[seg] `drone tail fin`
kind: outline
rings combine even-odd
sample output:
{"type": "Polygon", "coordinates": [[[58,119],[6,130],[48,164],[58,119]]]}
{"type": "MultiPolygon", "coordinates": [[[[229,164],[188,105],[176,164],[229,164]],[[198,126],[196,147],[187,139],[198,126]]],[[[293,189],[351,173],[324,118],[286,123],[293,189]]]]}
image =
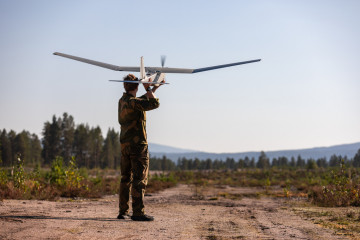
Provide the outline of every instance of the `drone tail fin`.
{"type": "Polygon", "coordinates": [[[140,75],[141,79],[145,79],[146,78],[146,74],[145,70],[143,57],[141,57],[140,66],[140,75]]]}

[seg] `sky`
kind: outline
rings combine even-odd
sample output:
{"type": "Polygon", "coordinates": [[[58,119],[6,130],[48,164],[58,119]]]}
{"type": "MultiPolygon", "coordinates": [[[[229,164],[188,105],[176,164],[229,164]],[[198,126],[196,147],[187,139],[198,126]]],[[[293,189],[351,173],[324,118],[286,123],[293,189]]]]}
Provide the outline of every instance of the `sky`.
{"type": "MultiPolygon", "coordinates": [[[[241,1],[237,0],[219,1],[200,0],[196,1],[94,1],[0,0],[0,129],[20,131],[27,130],[40,136],[45,122],[51,120],[54,114],[59,117],[65,112],[73,116],[76,124],[87,123],[91,127],[100,126],[104,136],[109,128],[120,129],[117,119],[117,103],[124,90],[122,84],[107,81],[111,79],[120,79],[129,72],[118,72],[52,55],[53,52],[60,52],[121,66],[139,66],[142,55],[146,66],[160,66],[160,55],[167,55],[166,67],[197,68],[261,58],[262,62],[194,74],[167,74],[166,79],[170,84],[159,88],[156,94],[160,101],[160,108],[147,113],[148,141],[180,148],[219,153],[224,152],[263,151],[307,148],[359,142],[360,138],[360,27],[360,0],[325,0],[309,1],[263,0],[241,1]]],[[[144,90],[140,88],[138,95],[144,94],[144,90]]]]}

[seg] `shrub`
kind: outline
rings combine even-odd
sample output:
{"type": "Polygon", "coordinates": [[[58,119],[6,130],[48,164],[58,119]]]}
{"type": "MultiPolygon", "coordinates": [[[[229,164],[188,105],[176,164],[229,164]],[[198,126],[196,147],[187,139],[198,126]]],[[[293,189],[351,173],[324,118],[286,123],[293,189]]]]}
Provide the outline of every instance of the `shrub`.
{"type": "Polygon", "coordinates": [[[20,153],[17,157],[17,163],[15,169],[14,167],[14,172],[13,179],[14,187],[19,189],[23,191],[25,191],[25,174],[23,166],[23,162],[21,158],[20,153]]]}
{"type": "Polygon", "coordinates": [[[1,169],[0,167],[0,186],[3,186],[7,184],[8,180],[7,171],[5,169],[1,169]]]}
{"type": "Polygon", "coordinates": [[[55,184],[59,186],[64,186],[66,182],[65,180],[66,176],[64,165],[64,162],[62,157],[56,157],[54,161],[52,162],[51,166],[51,170],[47,178],[49,179],[50,183],[51,184],[55,184]]]}
{"type": "Polygon", "coordinates": [[[331,170],[332,178],[331,184],[326,185],[321,187],[315,186],[310,193],[309,196],[315,204],[323,206],[335,207],[344,206],[360,206],[360,183],[356,175],[353,175],[353,179],[351,176],[351,171],[346,171],[348,170],[345,165],[343,159],[337,172],[331,170]]]}

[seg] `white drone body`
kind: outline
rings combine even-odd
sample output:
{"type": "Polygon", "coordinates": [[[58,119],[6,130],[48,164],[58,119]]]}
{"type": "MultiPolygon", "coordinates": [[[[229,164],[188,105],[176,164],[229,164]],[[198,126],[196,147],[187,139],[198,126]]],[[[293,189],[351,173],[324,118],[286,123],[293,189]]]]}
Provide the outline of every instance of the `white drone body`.
{"type": "Polygon", "coordinates": [[[246,61],[214,66],[202,68],[193,69],[183,68],[172,68],[164,67],[165,60],[165,56],[161,56],[161,61],[162,67],[145,67],[143,58],[141,56],[140,67],[130,67],[118,66],[83,58],[61,53],[55,51],[54,55],[56,55],[71,59],[90,64],[117,71],[136,72],[140,72],[140,79],[137,81],[109,80],[119,82],[142,83],[149,83],[157,86],[161,84],[166,84],[162,81],[165,79],[165,73],[185,73],[190,74],[195,73],[217,69],[256,62],[261,61],[261,59],[258,59],[246,61]]]}

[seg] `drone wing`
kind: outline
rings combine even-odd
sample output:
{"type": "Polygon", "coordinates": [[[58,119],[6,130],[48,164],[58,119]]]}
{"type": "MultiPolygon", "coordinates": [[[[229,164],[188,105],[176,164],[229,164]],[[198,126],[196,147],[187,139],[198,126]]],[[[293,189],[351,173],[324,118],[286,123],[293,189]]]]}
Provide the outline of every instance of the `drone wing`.
{"type": "Polygon", "coordinates": [[[177,68],[157,67],[149,67],[145,69],[148,71],[154,72],[171,73],[195,73],[213,70],[223,68],[239,65],[251,63],[261,61],[261,59],[254,59],[256,60],[252,60],[246,61],[233,63],[208,67],[201,68],[195,69],[177,68]]]}
{"type": "MultiPolygon", "coordinates": [[[[163,73],[188,73],[188,74],[201,72],[213,70],[223,68],[239,65],[251,63],[261,61],[261,59],[254,59],[256,60],[252,60],[246,61],[214,66],[207,67],[195,69],[179,68],[157,67],[145,67],[145,71],[147,72],[154,73],[158,72],[163,73]]],[[[78,61],[90,64],[109,69],[116,71],[139,72],[140,72],[140,67],[132,67],[118,66],[101,62],[83,58],[66,54],[57,52],[54,52],[53,54],[78,61]]]]}
{"type": "Polygon", "coordinates": [[[57,52],[54,52],[53,54],[78,61],[90,64],[109,69],[117,71],[123,71],[134,72],[138,72],[140,71],[140,67],[126,67],[118,66],[101,62],[83,58],[66,54],[61,53],[57,52]]]}
{"type": "MultiPolygon", "coordinates": [[[[118,66],[101,62],[88,59],[75,56],[57,52],[52,53],[58,56],[60,56],[78,61],[90,64],[109,69],[116,71],[139,72],[140,72],[140,67],[130,67],[118,66]]],[[[145,67],[145,71],[148,72],[154,72],[175,73],[192,73],[194,69],[189,69],[171,68],[151,67],[145,67]]]]}
{"type": "Polygon", "coordinates": [[[247,64],[261,61],[261,59],[254,59],[256,60],[252,60],[246,61],[233,63],[221,65],[218,65],[209,67],[194,69],[193,73],[196,73],[200,72],[213,70],[223,68],[234,66],[245,64],[247,64]]]}

